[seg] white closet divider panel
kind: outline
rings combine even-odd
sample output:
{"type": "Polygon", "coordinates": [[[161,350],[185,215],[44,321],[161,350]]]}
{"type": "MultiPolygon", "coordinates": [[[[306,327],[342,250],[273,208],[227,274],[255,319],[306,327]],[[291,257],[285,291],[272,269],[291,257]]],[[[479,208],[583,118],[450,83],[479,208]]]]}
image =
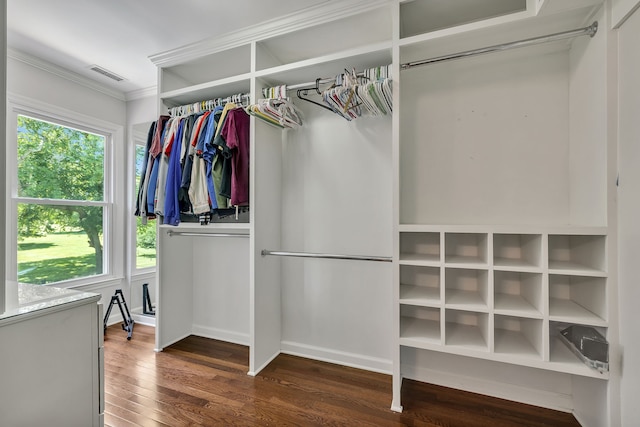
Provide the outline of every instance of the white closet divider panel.
{"type": "Polygon", "coordinates": [[[193,247],[189,239],[183,239],[169,236],[162,226],[158,228],[157,255],[157,263],[158,285],[156,295],[156,330],[155,351],[161,351],[166,347],[192,334],[193,290],[191,284],[194,280],[192,267],[193,247]],[[172,263],[171,260],[186,263],[182,265],[172,263]]]}
{"type": "Polygon", "coordinates": [[[263,257],[260,252],[266,248],[281,248],[282,189],[280,184],[282,179],[283,138],[287,133],[251,117],[251,138],[252,144],[250,173],[253,186],[251,190],[251,233],[250,264],[251,268],[250,289],[251,344],[249,374],[254,376],[281,352],[281,285],[282,281],[281,262],[280,257],[263,257]]]}

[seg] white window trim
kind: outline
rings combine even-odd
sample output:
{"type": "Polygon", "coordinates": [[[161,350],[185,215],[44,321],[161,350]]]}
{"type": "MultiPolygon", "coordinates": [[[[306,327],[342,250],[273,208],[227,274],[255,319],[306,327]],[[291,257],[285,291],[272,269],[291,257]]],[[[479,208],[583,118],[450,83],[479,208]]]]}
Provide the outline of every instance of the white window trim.
{"type": "Polygon", "coordinates": [[[124,158],[124,131],[123,126],[16,94],[8,93],[7,98],[7,160],[6,179],[9,186],[7,197],[7,232],[5,245],[6,255],[6,274],[8,279],[17,280],[17,203],[24,201],[51,204],[49,200],[25,198],[17,196],[17,164],[14,160],[17,156],[17,115],[24,115],[99,134],[105,136],[105,175],[104,200],[97,202],[69,201],[70,204],[77,203],[103,206],[105,219],[103,224],[104,248],[104,274],[56,282],[54,286],[66,288],[84,287],[124,279],[124,252],[116,248],[124,248],[125,232],[123,201],[127,193],[124,191],[125,176],[126,172],[121,163],[114,160],[124,158]]]}

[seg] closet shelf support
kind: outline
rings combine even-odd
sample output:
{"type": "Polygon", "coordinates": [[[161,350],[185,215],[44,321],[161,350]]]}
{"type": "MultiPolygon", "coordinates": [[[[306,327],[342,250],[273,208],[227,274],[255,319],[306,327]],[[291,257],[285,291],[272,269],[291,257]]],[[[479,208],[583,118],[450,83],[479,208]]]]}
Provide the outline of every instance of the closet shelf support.
{"type": "Polygon", "coordinates": [[[317,253],[299,252],[277,251],[265,250],[261,251],[262,256],[281,256],[292,257],[315,258],[333,259],[350,260],[370,261],[381,262],[392,262],[392,257],[370,256],[348,255],[335,254],[317,253]]]}
{"type": "Polygon", "coordinates": [[[566,39],[586,35],[592,37],[597,33],[598,27],[598,22],[596,21],[589,26],[582,28],[517,41],[476,49],[441,56],[412,62],[403,63],[400,67],[401,71],[416,67],[452,60],[459,59],[517,48],[566,39]]]}

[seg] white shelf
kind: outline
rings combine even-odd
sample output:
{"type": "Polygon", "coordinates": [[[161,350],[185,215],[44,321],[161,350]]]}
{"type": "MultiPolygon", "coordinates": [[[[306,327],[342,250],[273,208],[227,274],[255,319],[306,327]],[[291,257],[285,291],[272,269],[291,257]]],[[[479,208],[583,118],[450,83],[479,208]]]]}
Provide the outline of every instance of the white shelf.
{"type": "Polygon", "coordinates": [[[454,255],[446,257],[446,265],[458,267],[463,268],[478,268],[487,267],[486,260],[481,257],[477,256],[471,256],[454,255]]]}
{"type": "Polygon", "coordinates": [[[436,306],[440,304],[440,292],[439,288],[435,288],[424,286],[410,285],[400,284],[400,304],[407,304],[429,306],[436,306]]]}
{"type": "Polygon", "coordinates": [[[427,266],[434,266],[439,264],[440,260],[439,255],[418,254],[410,253],[401,253],[399,263],[403,265],[414,265],[418,266],[422,265],[427,266]]]}
{"type": "Polygon", "coordinates": [[[438,321],[425,319],[421,319],[403,316],[400,323],[400,335],[401,345],[411,346],[412,347],[423,348],[424,345],[441,345],[440,332],[440,324],[438,321]]]}
{"type": "Polygon", "coordinates": [[[494,297],[494,311],[496,314],[511,315],[515,315],[525,317],[538,318],[542,318],[542,313],[528,301],[520,295],[516,295],[500,293],[496,293],[494,297]]]}
{"type": "Polygon", "coordinates": [[[494,258],[494,266],[495,270],[512,271],[540,272],[541,272],[542,268],[538,265],[527,262],[523,260],[516,259],[502,258],[494,258]]]}
{"type": "Polygon", "coordinates": [[[577,262],[571,261],[567,261],[549,260],[549,269],[550,273],[555,274],[561,274],[574,275],[598,277],[606,277],[606,272],[602,270],[591,267],[577,262]]]}
{"type": "Polygon", "coordinates": [[[549,316],[550,320],[555,321],[580,324],[596,326],[607,326],[607,322],[599,316],[576,303],[570,300],[552,298],[550,299],[549,308],[550,311],[549,316]]]}
{"type": "Polygon", "coordinates": [[[214,80],[183,88],[169,91],[165,91],[160,94],[160,97],[166,105],[170,107],[181,105],[228,96],[240,93],[248,93],[250,90],[250,74],[246,73],[218,80],[214,80]]]}

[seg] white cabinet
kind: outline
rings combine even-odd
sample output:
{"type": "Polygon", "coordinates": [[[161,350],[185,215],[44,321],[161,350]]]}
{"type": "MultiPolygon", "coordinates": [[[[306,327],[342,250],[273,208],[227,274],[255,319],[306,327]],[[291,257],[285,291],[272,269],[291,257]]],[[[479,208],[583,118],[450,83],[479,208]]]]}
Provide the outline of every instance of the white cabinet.
{"type": "MultiPolygon", "coordinates": [[[[8,308],[0,318],[0,361],[0,424],[9,426],[24,427],[43,425],[58,427],[77,426],[103,426],[104,396],[102,346],[102,326],[101,311],[98,302],[100,295],[53,288],[45,286],[21,285],[15,301],[8,301],[8,308]]],[[[17,287],[17,283],[7,283],[9,287],[17,287]]]]}

